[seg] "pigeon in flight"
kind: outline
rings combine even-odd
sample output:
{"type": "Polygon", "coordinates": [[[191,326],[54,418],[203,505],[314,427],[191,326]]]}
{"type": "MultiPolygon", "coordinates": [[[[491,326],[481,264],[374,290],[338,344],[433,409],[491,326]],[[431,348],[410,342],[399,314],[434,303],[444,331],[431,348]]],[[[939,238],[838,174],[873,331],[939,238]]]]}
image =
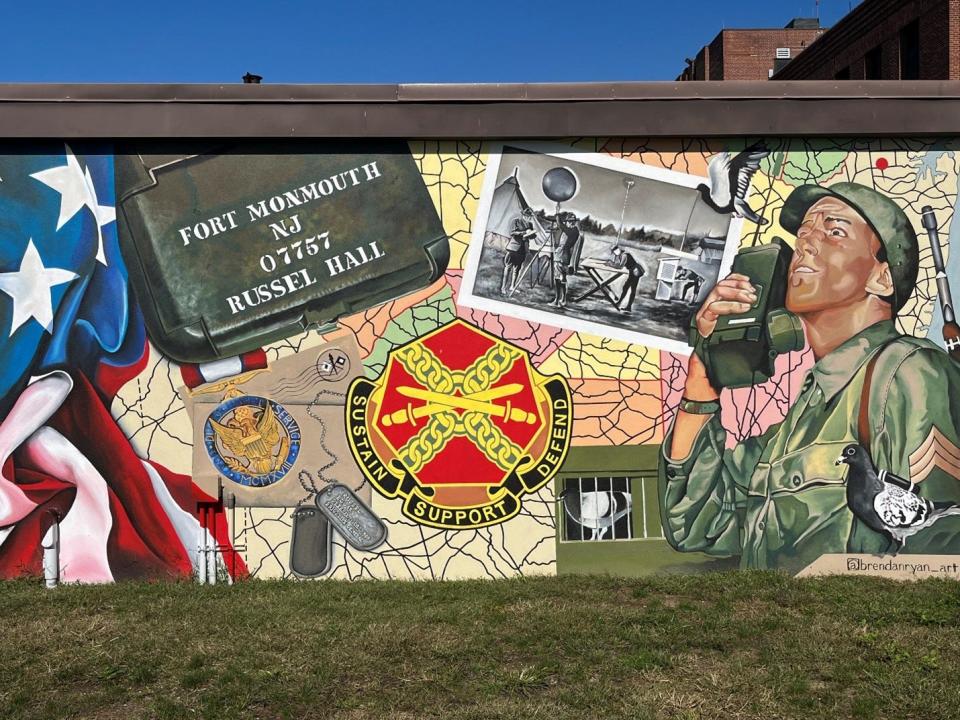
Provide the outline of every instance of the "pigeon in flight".
{"type": "Polygon", "coordinates": [[[896,544],[896,553],[902,548],[909,537],[947,515],[960,515],[960,507],[953,503],[934,503],[918,494],[913,483],[882,469],[878,472],[867,452],[858,444],[849,444],[836,461],[836,465],[845,464],[850,467],[847,478],[847,503],[854,515],[873,530],[883,535],[896,544]]]}
{"type": "Polygon", "coordinates": [[[759,168],[761,160],[769,155],[770,151],[762,143],[758,143],[731,158],[730,153],[726,151],[721,152],[710,159],[708,166],[710,185],[700,184],[697,188],[704,202],[719,214],[732,214],[736,217],[743,217],[756,224],[763,225],[768,224],[768,220],[757,215],[747,204],[746,199],[752,178],[759,168]]]}

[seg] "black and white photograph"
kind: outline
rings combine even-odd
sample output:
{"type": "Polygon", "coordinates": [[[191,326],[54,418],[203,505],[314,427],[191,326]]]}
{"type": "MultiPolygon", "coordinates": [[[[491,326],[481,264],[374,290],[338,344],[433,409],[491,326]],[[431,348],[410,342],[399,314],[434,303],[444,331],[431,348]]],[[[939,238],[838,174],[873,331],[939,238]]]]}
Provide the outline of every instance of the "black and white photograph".
{"type": "Polygon", "coordinates": [[[712,179],[652,167],[637,162],[542,144],[508,143],[492,151],[467,257],[459,302],[464,305],[519,318],[638,343],[680,353],[690,353],[687,337],[690,318],[721,275],[728,270],[737,248],[742,220],[732,202],[729,208],[716,203],[711,190],[722,173],[711,168],[712,179]]]}

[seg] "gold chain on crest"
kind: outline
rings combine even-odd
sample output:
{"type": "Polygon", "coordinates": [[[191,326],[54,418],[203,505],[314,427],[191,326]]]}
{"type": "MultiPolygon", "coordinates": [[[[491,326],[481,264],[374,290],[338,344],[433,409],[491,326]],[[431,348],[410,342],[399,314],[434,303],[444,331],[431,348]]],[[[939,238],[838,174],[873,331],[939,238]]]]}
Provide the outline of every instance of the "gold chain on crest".
{"type": "MultiPolygon", "coordinates": [[[[398,451],[399,458],[412,473],[416,473],[434,458],[453,436],[466,436],[492,462],[505,471],[515,467],[522,455],[522,449],[512,441],[483,412],[467,411],[462,416],[451,410],[434,413],[423,428],[398,451]]],[[[450,370],[428,348],[417,342],[398,351],[393,355],[404,369],[422,385],[432,391],[452,395],[459,390],[464,396],[482,392],[502,378],[520,356],[520,351],[505,345],[495,344],[465,370],[450,370]]]]}

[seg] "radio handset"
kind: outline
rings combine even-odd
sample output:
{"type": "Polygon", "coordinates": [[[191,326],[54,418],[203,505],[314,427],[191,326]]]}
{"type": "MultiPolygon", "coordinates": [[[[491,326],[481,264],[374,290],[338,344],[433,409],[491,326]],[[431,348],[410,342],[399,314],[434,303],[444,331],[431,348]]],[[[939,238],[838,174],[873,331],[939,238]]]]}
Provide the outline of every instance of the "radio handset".
{"type": "Polygon", "coordinates": [[[695,315],[690,321],[689,342],[705,365],[709,380],[715,388],[735,388],[751,386],[768,380],[774,373],[774,364],[778,355],[802,349],[806,343],[800,318],[784,309],[790,263],[794,250],[780,238],[774,238],[771,243],[742,249],[735,258],[730,272],[748,276],[756,290],[757,300],[749,310],[739,314],[720,316],[710,337],[703,338],[697,329],[695,315]]]}

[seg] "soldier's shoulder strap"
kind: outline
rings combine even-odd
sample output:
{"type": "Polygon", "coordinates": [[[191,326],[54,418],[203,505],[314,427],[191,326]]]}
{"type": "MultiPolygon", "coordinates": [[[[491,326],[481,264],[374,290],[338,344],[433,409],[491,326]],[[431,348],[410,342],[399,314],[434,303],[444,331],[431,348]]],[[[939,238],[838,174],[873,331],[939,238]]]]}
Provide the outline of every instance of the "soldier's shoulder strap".
{"type": "Polygon", "coordinates": [[[883,413],[879,413],[871,424],[870,418],[871,398],[884,399],[898,369],[911,354],[932,345],[922,339],[904,335],[889,341],[878,349],[867,362],[859,403],[857,433],[859,444],[869,452],[873,433],[881,429],[883,420],[883,413]]]}

